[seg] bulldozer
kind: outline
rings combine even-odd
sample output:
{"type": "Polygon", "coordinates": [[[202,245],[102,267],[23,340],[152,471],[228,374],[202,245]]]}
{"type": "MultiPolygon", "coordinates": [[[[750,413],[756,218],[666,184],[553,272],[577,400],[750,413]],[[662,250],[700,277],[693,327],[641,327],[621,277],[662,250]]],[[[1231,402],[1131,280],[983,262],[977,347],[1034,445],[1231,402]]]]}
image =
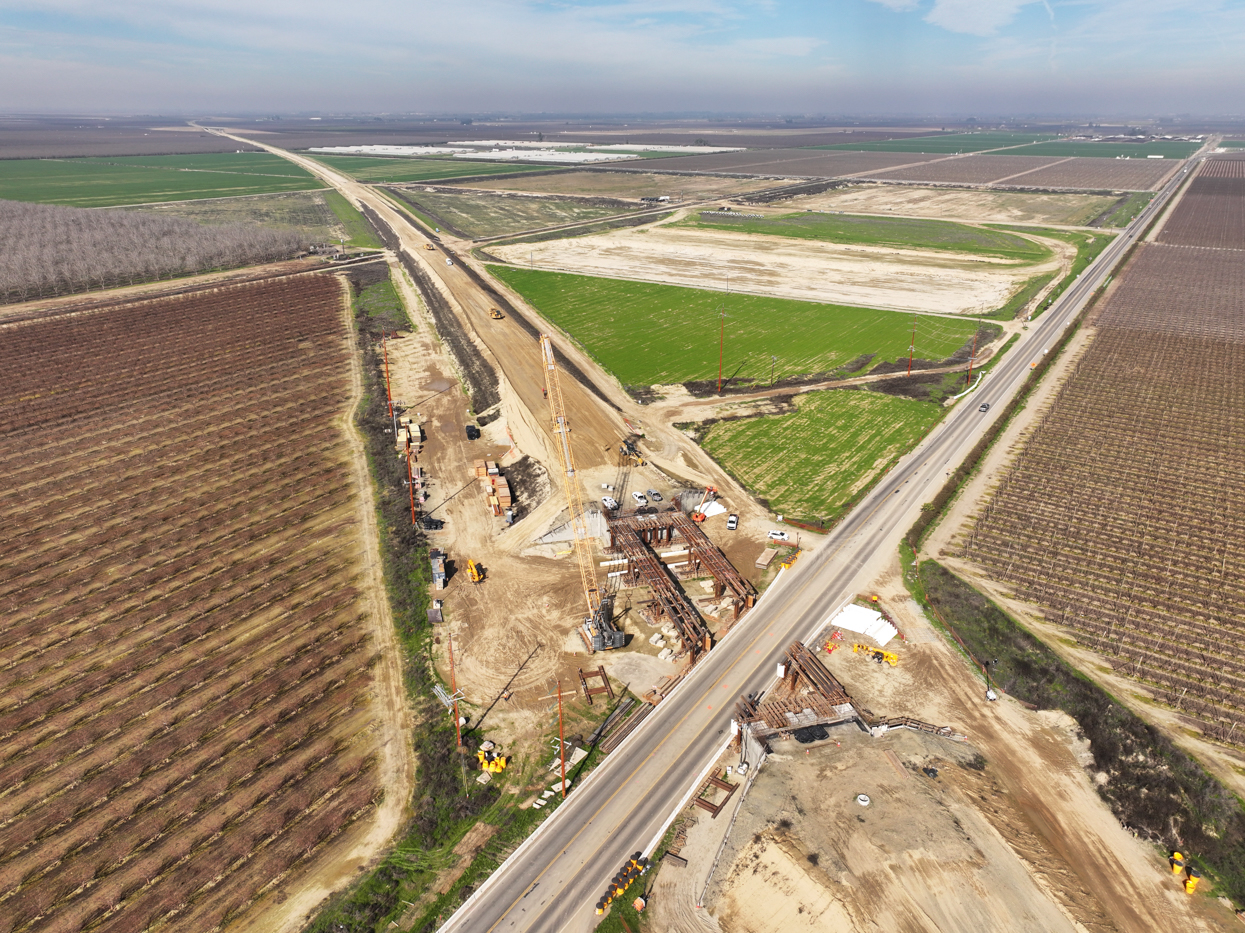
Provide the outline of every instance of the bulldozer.
{"type": "Polygon", "coordinates": [[[467,569],[470,579],[473,584],[478,584],[483,582],[484,578],[484,571],[482,567],[473,560],[469,559],[467,563],[467,569]]]}
{"type": "Polygon", "coordinates": [[[504,315],[501,310],[495,307],[490,308],[488,313],[490,318],[496,320],[500,320],[504,318],[504,315]]]}
{"type": "Polygon", "coordinates": [[[435,251],[434,245],[430,243],[426,243],[423,245],[423,249],[429,251],[435,251]]]}
{"type": "Polygon", "coordinates": [[[853,653],[863,653],[868,658],[880,664],[885,663],[893,667],[897,666],[899,659],[897,655],[892,652],[860,644],[853,644],[853,653]]]}

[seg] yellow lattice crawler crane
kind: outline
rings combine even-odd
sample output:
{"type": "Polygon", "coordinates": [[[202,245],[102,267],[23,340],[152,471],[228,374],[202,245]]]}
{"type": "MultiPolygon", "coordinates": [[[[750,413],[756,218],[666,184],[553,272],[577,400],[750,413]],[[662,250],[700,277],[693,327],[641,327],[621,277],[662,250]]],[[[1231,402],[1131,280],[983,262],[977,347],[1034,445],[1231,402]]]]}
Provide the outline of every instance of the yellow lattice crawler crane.
{"type": "Polygon", "coordinates": [[[563,471],[576,557],[587,608],[587,617],[581,628],[590,649],[594,651],[623,647],[626,642],[626,634],[613,623],[611,598],[600,591],[596,582],[593,549],[580,481],[575,467],[570,436],[570,428],[560,387],[554,350],[550,337],[544,333],[540,337],[541,357],[546,379],[545,396],[549,401],[553,436],[563,471]]]}
{"type": "Polygon", "coordinates": [[[899,660],[897,655],[891,652],[876,648],[860,644],[853,644],[853,653],[864,653],[866,657],[880,664],[885,663],[893,667],[897,666],[899,660]]]}

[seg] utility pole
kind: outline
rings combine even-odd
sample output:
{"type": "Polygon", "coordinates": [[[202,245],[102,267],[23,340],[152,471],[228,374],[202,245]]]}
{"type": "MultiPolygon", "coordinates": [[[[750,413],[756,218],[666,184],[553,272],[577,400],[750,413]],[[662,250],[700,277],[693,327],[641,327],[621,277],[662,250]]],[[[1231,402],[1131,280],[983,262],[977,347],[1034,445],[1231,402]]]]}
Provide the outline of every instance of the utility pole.
{"type": "Polygon", "coordinates": [[[560,677],[557,681],[558,704],[559,714],[559,747],[561,766],[561,789],[563,800],[566,796],[565,746],[564,736],[562,694],[560,682],[560,677]]]}
{"type": "Polygon", "coordinates": [[[719,310],[721,324],[720,335],[720,346],[719,373],[717,385],[717,394],[721,394],[722,385],[724,342],[724,324],[726,315],[725,308],[719,310]]]}
{"type": "Polygon", "coordinates": [[[771,376],[771,381],[770,386],[772,387],[775,381],[776,355],[772,355],[771,376]]]}
{"type": "Polygon", "coordinates": [[[910,355],[907,373],[910,377],[913,360],[915,343],[915,333],[917,321],[917,317],[915,314],[913,324],[912,337],[910,343],[910,355]]]}
{"type": "Polygon", "coordinates": [[[972,378],[971,380],[972,371],[975,360],[975,349],[977,341],[977,336],[975,333],[974,337],[972,350],[970,356],[970,363],[967,376],[967,384],[971,384],[972,378]]]}

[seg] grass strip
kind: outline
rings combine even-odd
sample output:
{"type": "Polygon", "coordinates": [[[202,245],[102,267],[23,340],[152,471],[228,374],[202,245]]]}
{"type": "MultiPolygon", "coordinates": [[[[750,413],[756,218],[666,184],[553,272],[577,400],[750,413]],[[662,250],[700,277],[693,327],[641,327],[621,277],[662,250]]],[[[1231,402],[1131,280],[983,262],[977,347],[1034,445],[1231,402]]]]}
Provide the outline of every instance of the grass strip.
{"type": "Polygon", "coordinates": [[[1049,273],[1031,278],[1014,294],[1004,306],[997,311],[983,317],[994,320],[1013,320],[1054,277],[1055,273],[1049,273]]]}
{"type": "MultiPolygon", "coordinates": [[[[1041,262],[1051,257],[1051,250],[1043,244],[1013,233],[1002,233],[993,227],[976,226],[943,220],[896,217],[892,218],[806,211],[758,218],[736,217],[730,211],[713,211],[690,216],[672,226],[737,230],[741,232],[827,241],[835,243],[882,246],[899,249],[951,251],[1028,262],[1041,262]]],[[[1024,232],[1024,228],[1012,227],[1007,230],[1024,232]]]]}
{"type": "Polygon", "coordinates": [[[349,246],[361,248],[380,248],[381,244],[365,218],[344,196],[335,190],[329,189],[324,194],[327,205],[346,230],[349,246]]]}
{"type": "Polygon", "coordinates": [[[1033,708],[1060,710],[1072,717],[1088,741],[1099,778],[1094,782],[1099,794],[1124,826],[1168,852],[1177,849],[1191,857],[1215,885],[1210,894],[1224,894],[1238,904],[1245,902],[1245,815],[1240,802],[1188,754],[1071,665],[981,593],[931,559],[918,566],[919,585],[912,594],[950,628],[968,654],[985,663],[993,683],[1033,708]]]}
{"type": "Polygon", "coordinates": [[[1128,196],[1104,220],[1102,226],[1117,228],[1127,227],[1141,212],[1150,202],[1154,196],[1154,192],[1137,192],[1128,196]]]}
{"type": "Polygon", "coordinates": [[[1111,233],[1088,233],[1048,228],[1020,227],[1009,225],[989,224],[990,227],[1005,230],[1020,230],[1065,241],[1074,245],[1078,250],[1068,273],[1048,294],[1038,307],[1033,310],[1032,316],[1036,317],[1053,304],[1110,243],[1117,234],[1111,233]]]}
{"type": "Polygon", "coordinates": [[[1186,159],[1200,148],[1201,143],[1161,140],[1140,143],[1116,143],[1085,141],[1054,140],[1027,145],[999,154],[1035,156],[1145,159],[1151,156],[1161,156],[1165,159],[1186,159]]]}

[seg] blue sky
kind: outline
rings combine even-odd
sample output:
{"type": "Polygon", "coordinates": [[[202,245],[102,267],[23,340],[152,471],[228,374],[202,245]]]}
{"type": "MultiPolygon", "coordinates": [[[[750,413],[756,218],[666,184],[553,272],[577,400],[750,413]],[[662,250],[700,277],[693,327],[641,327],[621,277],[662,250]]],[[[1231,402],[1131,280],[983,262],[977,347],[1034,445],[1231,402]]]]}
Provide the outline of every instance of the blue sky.
{"type": "Polygon", "coordinates": [[[0,111],[56,109],[130,111],[290,110],[459,112],[488,110],[620,112],[697,110],[808,113],[1054,114],[1245,113],[1245,0],[473,0],[461,3],[367,0],[0,0],[0,111]]]}

